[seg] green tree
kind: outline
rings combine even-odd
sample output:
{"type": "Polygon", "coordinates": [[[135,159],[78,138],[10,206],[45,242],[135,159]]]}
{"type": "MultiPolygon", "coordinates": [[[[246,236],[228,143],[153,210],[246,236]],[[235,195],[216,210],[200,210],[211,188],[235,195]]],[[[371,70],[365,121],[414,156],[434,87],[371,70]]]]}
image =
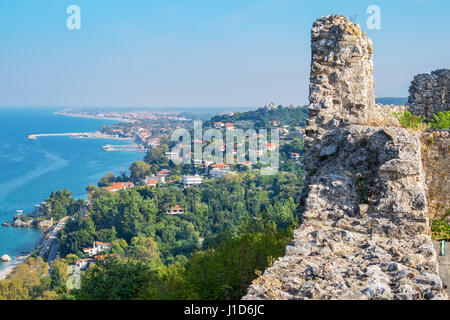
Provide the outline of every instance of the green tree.
{"type": "Polygon", "coordinates": [[[159,259],[160,254],[157,243],[150,237],[135,237],[131,239],[131,246],[127,249],[128,256],[136,259],[143,260],[148,260],[159,259]]]}
{"type": "Polygon", "coordinates": [[[30,300],[29,290],[24,284],[22,280],[18,279],[12,279],[10,280],[0,280],[0,300],[30,300]]]}
{"type": "Polygon", "coordinates": [[[239,237],[231,237],[223,239],[216,248],[195,253],[188,263],[186,270],[186,281],[189,288],[191,288],[190,299],[239,299],[244,295],[245,291],[253,280],[270,265],[278,257],[283,255],[286,246],[290,241],[292,234],[291,230],[287,231],[277,232],[275,228],[269,228],[262,233],[254,232],[245,233],[239,237]]]}
{"type": "Polygon", "coordinates": [[[0,297],[5,297],[5,299],[32,299],[40,296],[42,292],[49,289],[48,265],[40,258],[29,257],[24,263],[17,265],[5,280],[0,281],[0,297]]]}
{"type": "Polygon", "coordinates": [[[139,261],[127,259],[111,258],[98,263],[87,271],[82,277],[81,282],[81,287],[77,295],[77,299],[86,300],[130,300],[137,299],[141,293],[146,291],[150,282],[150,275],[148,265],[139,261]]]}
{"type": "Polygon", "coordinates": [[[147,175],[150,174],[150,168],[149,164],[143,161],[137,161],[132,163],[129,170],[130,170],[130,177],[133,182],[136,183],[147,175]]]}
{"type": "Polygon", "coordinates": [[[69,266],[66,260],[62,259],[57,259],[51,262],[51,289],[55,291],[56,293],[61,294],[66,292],[67,291],[67,287],[66,282],[68,277],[68,273],[67,271],[69,266]]]}
{"type": "Polygon", "coordinates": [[[100,187],[105,187],[109,186],[113,183],[115,182],[115,177],[113,173],[111,172],[109,172],[99,180],[98,185],[100,187]]]}

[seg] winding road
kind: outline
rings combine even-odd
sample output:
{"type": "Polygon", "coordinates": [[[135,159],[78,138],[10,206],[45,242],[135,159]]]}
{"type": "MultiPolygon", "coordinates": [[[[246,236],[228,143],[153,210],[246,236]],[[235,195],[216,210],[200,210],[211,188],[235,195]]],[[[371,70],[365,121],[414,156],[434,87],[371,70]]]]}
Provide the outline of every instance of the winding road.
{"type": "Polygon", "coordinates": [[[40,250],[39,255],[42,259],[46,253],[49,252],[48,258],[48,262],[50,262],[56,259],[59,247],[59,243],[55,241],[57,237],[58,233],[65,225],[69,217],[64,217],[64,218],[60,220],[56,226],[51,230],[50,235],[47,239],[44,239],[40,250]]]}

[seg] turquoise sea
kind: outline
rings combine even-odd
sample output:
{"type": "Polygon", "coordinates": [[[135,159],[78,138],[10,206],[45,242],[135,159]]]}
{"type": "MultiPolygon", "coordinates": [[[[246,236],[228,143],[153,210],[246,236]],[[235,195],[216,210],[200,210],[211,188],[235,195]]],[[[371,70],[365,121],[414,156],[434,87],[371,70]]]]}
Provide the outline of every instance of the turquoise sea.
{"type": "MultiPolygon", "coordinates": [[[[41,232],[36,229],[27,229],[8,227],[2,227],[1,223],[11,220],[17,209],[31,212],[34,206],[47,198],[51,191],[66,188],[73,193],[76,198],[86,198],[85,186],[96,183],[107,172],[118,174],[123,171],[127,171],[131,163],[144,157],[144,153],[125,151],[104,152],[100,146],[108,144],[125,144],[131,142],[115,140],[89,139],[72,139],[68,137],[47,137],[29,141],[26,137],[30,134],[46,133],[89,132],[95,131],[103,124],[110,124],[115,122],[106,120],[68,117],[54,114],[57,109],[31,108],[4,108],[0,109],[0,256],[7,254],[14,259],[23,251],[32,251],[34,247],[42,236],[41,232]]],[[[6,263],[0,263],[0,269],[6,267],[6,263]]]]}

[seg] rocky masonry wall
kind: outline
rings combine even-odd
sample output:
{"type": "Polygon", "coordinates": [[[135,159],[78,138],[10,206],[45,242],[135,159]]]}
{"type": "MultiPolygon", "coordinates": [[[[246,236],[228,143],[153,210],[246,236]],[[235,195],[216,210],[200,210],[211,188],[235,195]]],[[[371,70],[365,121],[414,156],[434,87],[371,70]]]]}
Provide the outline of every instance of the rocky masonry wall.
{"type": "Polygon", "coordinates": [[[410,109],[412,113],[425,116],[429,121],[433,119],[433,114],[436,114],[440,111],[445,111],[450,110],[450,70],[446,69],[442,69],[431,72],[430,74],[420,74],[414,77],[409,90],[410,95],[407,102],[411,105],[410,109]]]}
{"type": "Polygon", "coordinates": [[[310,111],[306,133],[307,137],[305,160],[309,173],[305,195],[303,199],[302,226],[294,232],[294,238],[286,250],[286,255],[278,260],[251,284],[244,299],[447,299],[438,270],[438,264],[429,233],[428,210],[425,181],[426,176],[422,166],[420,134],[406,129],[388,126],[394,121],[391,111],[402,111],[405,107],[383,107],[374,103],[372,68],[372,43],[358,27],[342,16],[331,15],[317,20],[312,29],[312,57],[310,99],[310,111]]]}
{"type": "Polygon", "coordinates": [[[438,219],[447,216],[450,209],[450,133],[447,131],[439,131],[435,132],[427,132],[423,134],[421,138],[422,144],[422,159],[426,175],[427,196],[429,204],[428,216],[432,219],[438,219]]]}
{"type": "Polygon", "coordinates": [[[309,151],[305,163],[309,169],[315,169],[316,160],[320,157],[320,153],[328,152],[319,145],[322,137],[327,130],[338,128],[353,123],[362,123],[367,121],[367,114],[364,110],[375,106],[372,53],[372,42],[356,25],[349,23],[347,18],[334,15],[317,20],[313,25],[311,33],[312,64],[311,64],[309,117],[306,129],[307,136],[306,147],[309,151]]]}

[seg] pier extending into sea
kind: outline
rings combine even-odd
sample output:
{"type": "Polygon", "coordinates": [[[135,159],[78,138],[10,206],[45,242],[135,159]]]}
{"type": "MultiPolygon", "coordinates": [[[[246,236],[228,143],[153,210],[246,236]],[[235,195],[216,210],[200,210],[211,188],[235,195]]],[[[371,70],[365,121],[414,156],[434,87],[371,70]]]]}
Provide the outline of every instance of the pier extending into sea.
{"type": "Polygon", "coordinates": [[[96,132],[72,133],[64,133],[42,134],[33,134],[28,136],[27,138],[31,140],[35,140],[41,137],[50,137],[67,136],[73,138],[84,139],[82,138],[91,139],[104,139],[125,140],[130,141],[134,140],[132,138],[128,138],[118,137],[113,135],[107,134],[98,131],[96,132]]]}
{"type": "MultiPolygon", "coordinates": [[[[106,134],[98,131],[96,132],[72,133],[65,133],[43,134],[33,134],[26,137],[30,140],[36,140],[41,137],[56,137],[67,136],[74,139],[103,139],[116,140],[133,141],[133,138],[129,137],[118,137],[114,135],[106,134]]],[[[104,151],[136,151],[145,152],[146,148],[138,144],[134,144],[130,145],[126,144],[127,145],[106,145],[102,147],[104,151]]]]}

